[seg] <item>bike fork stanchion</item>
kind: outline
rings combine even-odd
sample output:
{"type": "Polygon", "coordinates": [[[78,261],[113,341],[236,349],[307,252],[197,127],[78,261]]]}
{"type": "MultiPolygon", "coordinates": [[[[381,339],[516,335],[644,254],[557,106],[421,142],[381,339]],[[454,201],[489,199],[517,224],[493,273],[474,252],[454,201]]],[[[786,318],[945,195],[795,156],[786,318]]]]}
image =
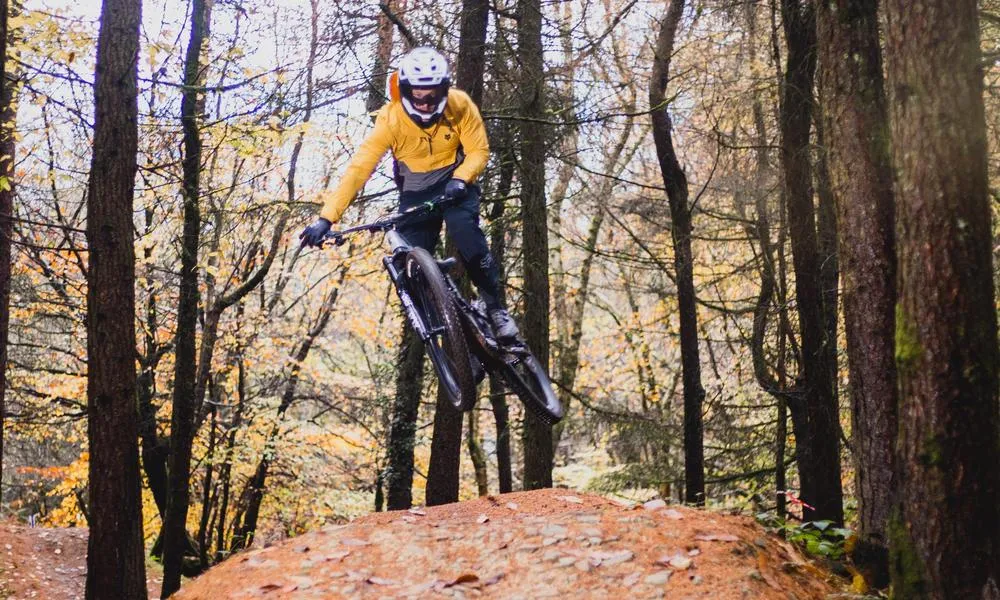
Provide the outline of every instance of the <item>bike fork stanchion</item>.
{"type": "Polygon", "coordinates": [[[423,321],[409,293],[405,291],[405,283],[401,281],[403,275],[396,267],[393,263],[393,256],[388,256],[383,258],[383,262],[384,266],[394,283],[395,288],[409,320],[422,342],[426,343],[432,336],[435,332],[428,330],[423,321]]]}

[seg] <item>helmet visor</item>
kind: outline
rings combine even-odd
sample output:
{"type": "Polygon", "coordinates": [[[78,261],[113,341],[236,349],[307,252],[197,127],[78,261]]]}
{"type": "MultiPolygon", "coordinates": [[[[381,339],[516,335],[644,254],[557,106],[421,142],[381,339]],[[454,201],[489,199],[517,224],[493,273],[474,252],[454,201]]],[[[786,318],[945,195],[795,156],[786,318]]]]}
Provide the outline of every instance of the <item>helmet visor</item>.
{"type": "Polygon", "coordinates": [[[442,91],[438,85],[432,88],[424,88],[412,87],[407,95],[410,102],[416,110],[426,113],[433,113],[444,98],[442,91]]]}

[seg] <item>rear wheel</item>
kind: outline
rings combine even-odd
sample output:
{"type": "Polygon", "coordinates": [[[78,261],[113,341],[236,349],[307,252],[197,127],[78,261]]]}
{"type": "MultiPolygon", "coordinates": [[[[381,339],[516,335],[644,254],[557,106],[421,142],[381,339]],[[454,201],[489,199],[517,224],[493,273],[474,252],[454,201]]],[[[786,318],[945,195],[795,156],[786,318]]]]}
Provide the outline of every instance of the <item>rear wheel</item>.
{"type": "Polygon", "coordinates": [[[507,356],[504,370],[505,378],[513,391],[517,394],[528,409],[545,422],[551,425],[561,420],[563,416],[563,410],[560,403],[553,390],[549,377],[537,360],[530,352],[520,352],[507,356]]]}
{"type": "Polygon", "coordinates": [[[406,274],[410,282],[409,291],[430,335],[424,344],[438,374],[439,382],[451,403],[457,410],[465,411],[473,409],[477,396],[475,380],[463,329],[452,297],[437,263],[427,251],[421,248],[414,248],[406,256],[406,274]]]}

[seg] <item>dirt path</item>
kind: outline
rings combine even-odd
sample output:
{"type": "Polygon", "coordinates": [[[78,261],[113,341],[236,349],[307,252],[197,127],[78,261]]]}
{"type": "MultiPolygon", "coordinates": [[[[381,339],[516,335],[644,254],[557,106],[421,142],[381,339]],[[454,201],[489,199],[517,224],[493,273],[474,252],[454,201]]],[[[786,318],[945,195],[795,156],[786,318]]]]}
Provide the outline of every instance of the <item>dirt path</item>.
{"type": "MultiPolygon", "coordinates": [[[[6,600],[35,598],[58,600],[83,598],[86,578],[87,530],[83,528],[33,528],[2,522],[0,526],[0,599],[6,600]]],[[[158,597],[161,581],[157,570],[147,569],[147,585],[151,598],[158,597]]]]}
{"type": "Polygon", "coordinates": [[[82,598],[86,574],[86,562],[87,532],[83,529],[56,529],[30,528],[5,523],[0,525],[0,598],[82,598]]]}
{"type": "Polygon", "coordinates": [[[660,501],[630,509],[599,497],[555,489],[503,495],[433,508],[370,515],[343,526],[333,526],[266,548],[252,551],[225,562],[183,588],[177,598],[186,600],[228,598],[562,598],[687,598],[788,600],[824,599],[844,585],[805,560],[792,545],[768,534],[749,518],[665,506],[660,501]]]}

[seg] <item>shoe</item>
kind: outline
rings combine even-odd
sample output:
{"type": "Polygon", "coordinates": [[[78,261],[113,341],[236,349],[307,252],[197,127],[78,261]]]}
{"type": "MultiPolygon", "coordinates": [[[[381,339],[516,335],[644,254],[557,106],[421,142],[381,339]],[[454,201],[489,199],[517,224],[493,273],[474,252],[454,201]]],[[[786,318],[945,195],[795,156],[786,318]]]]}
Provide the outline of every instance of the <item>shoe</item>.
{"type": "Polygon", "coordinates": [[[489,316],[495,336],[500,339],[511,339],[518,337],[519,331],[510,314],[504,308],[497,308],[489,311],[489,316]]]}

